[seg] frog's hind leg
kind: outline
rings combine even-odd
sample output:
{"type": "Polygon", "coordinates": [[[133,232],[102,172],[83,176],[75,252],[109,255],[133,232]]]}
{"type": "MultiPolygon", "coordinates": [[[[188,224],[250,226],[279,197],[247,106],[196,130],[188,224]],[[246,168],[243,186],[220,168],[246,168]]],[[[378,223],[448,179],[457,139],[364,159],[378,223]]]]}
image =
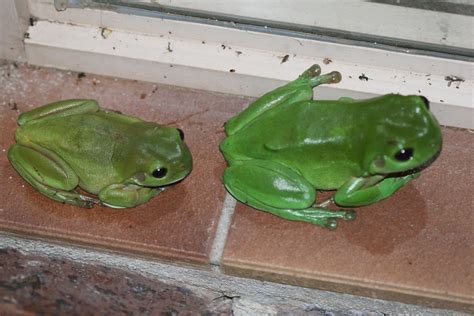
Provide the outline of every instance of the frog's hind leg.
{"type": "MultiPolygon", "coordinates": [[[[334,211],[318,207],[313,207],[302,209],[285,209],[277,208],[264,204],[257,200],[255,200],[247,196],[243,198],[247,199],[245,203],[255,208],[269,212],[275,215],[288,220],[309,222],[310,223],[325,227],[331,229],[335,229],[337,226],[337,219],[351,220],[355,219],[355,212],[351,210],[346,210],[334,211]]],[[[241,199],[233,194],[239,200],[241,199]]]]}
{"type": "Polygon", "coordinates": [[[80,114],[88,112],[97,112],[100,108],[95,100],[81,99],[70,99],[68,100],[64,100],[47,104],[21,114],[18,119],[18,123],[20,126],[30,121],[35,120],[40,120],[44,119],[62,117],[76,114],[80,114]]]}
{"type": "Polygon", "coordinates": [[[316,207],[312,207],[316,198],[316,193],[311,184],[298,173],[283,165],[275,162],[256,160],[251,160],[247,161],[238,161],[224,171],[224,182],[227,189],[236,199],[257,209],[269,212],[280,217],[291,220],[308,222],[333,229],[337,224],[336,218],[348,220],[354,219],[355,215],[354,211],[332,211],[325,209],[316,207]]]}
{"type": "Polygon", "coordinates": [[[73,170],[58,156],[52,152],[45,149],[33,148],[17,144],[10,146],[8,157],[13,166],[24,179],[42,194],[57,201],[74,205],[88,208],[92,207],[93,203],[99,203],[99,201],[78,193],[73,190],[78,184],[79,179],[73,170]]]}
{"type": "Polygon", "coordinates": [[[249,124],[253,120],[267,111],[278,106],[289,104],[293,104],[300,101],[311,100],[313,97],[313,88],[321,84],[337,83],[341,80],[341,76],[339,72],[333,72],[320,76],[321,70],[318,65],[312,65],[296,79],[283,86],[269,92],[256,100],[243,111],[229,120],[225,125],[225,129],[228,136],[234,134],[241,129],[249,124]]]}

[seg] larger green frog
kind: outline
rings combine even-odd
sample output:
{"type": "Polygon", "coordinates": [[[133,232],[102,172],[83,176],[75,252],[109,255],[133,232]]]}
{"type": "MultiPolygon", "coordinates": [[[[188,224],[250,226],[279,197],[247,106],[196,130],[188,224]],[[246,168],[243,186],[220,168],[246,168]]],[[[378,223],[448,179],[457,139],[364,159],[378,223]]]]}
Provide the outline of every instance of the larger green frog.
{"type": "Polygon", "coordinates": [[[9,160],[22,177],[40,192],[48,197],[61,202],[83,207],[91,207],[95,203],[117,208],[137,206],[147,201],[162,191],[165,186],[183,179],[192,170],[192,160],[190,152],[183,140],[185,135],[179,129],[163,126],[137,118],[100,108],[94,100],[75,99],[51,103],[21,114],[18,120],[19,126],[15,135],[17,143],[11,146],[8,153],[9,160]],[[81,193],[78,188],[98,196],[98,199],[81,193]]]}
{"type": "Polygon", "coordinates": [[[338,83],[342,76],[337,72],[321,75],[319,66],[313,65],[297,79],[264,95],[225,124],[225,130],[228,137],[221,142],[220,148],[229,165],[224,172],[223,181],[228,191],[237,199],[253,207],[290,220],[304,221],[330,228],[336,228],[338,218],[349,220],[356,218],[353,210],[330,211],[327,207],[333,200],[339,206],[354,207],[372,204],[388,197],[420,174],[420,170],[436,158],[441,149],[442,141],[440,126],[430,110],[427,99],[421,96],[390,94],[366,100],[354,100],[346,97],[336,100],[313,100],[313,87],[325,83],[338,83]],[[331,199],[315,206],[316,190],[337,190],[331,199]]]}

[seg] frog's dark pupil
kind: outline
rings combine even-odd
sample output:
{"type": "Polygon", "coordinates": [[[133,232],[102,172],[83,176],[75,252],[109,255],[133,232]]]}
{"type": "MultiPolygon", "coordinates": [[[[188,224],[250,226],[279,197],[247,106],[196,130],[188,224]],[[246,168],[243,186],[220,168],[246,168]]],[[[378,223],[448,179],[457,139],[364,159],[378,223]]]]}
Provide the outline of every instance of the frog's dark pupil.
{"type": "Polygon", "coordinates": [[[156,178],[163,178],[167,173],[167,169],[165,168],[159,168],[155,169],[152,173],[152,176],[156,178]]]}
{"type": "Polygon", "coordinates": [[[178,127],[177,131],[178,130],[181,140],[184,140],[184,132],[180,129],[178,127]]]}
{"type": "Polygon", "coordinates": [[[413,149],[411,148],[406,148],[402,149],[395,154],[395,159],[399,161],[406,161],[410,159],[413,155],[413,149]]]}

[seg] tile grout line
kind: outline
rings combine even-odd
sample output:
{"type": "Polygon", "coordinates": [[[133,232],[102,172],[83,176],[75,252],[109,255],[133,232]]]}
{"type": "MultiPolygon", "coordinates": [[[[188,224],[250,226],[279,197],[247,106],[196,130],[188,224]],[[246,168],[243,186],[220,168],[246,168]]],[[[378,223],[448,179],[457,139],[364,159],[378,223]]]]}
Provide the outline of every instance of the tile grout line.
{"type": "Polygon", "coordinates": [[[236,200],[227,192],[224,201],[215,236],[213,243],[211,247],[210,258],[210,264],[214,266],[214,270],[220,271],[220,266],[227,238],[235,209],[236,204],[236,200]]]}

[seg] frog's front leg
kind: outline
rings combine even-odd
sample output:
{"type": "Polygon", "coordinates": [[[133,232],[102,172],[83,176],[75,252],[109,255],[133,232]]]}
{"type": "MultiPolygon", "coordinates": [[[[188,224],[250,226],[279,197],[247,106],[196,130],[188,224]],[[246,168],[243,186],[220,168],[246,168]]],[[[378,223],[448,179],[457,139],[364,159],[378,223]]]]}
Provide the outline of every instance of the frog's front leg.
{"type": "Polygon", "coordinates": [[[311,207],[314,203],[316,198],[316,194],[315,190],[309,182],[297,172],[277,162],[258,160],[236,161],[224,171],[224,182],[227,189],[236,199],[257,209],[269,212],[280,217],[290,220],[304,221],[330,228],[335,228],[337,224],[336,219],[339,218],[350,220],[354,218],[354,211],[331,211],[323,208],[311,207]]]}
{"type": "Polygon", "coordinates": [[[321,71],[320,67],[318,65],[314,65],[309,68],[295,80],[290,82],[287,84],[267,93],[255,101],[243,111],[229,120],[225,125],[225,129],[228,136],[232,135],[242,128],[250,123],[251,121],[265,112],[280,105],[287,104],[292,104],[301,101],[313,99],[313,88],[321,84],[337,83],[341,80],[341,76],[339,72],[332,72],[328,74],[320,75],[321,71]]]}
{"type": "Polygon", "coordinates": [[[24,124],[33,120],[37,120],[50,118],[55,117],[62,117],[76,114],[80,114],[88,112],[97,112],[100,108],[95,100],[79,99],[71,99],[69,100],[64,100],[47,104],[29,111],[21,114],[18,119],[18,123],[20,126],[24,124]]]}
{"type": "Polygon", "coordinates": [[[17,171],[27,182],[44,195],[57,201],[82,207],[90,208],[95,203],[99,203],[99,201],[78,193],[73,190],[78,184],[79,180],[75,173],[66,162],[54,153],[38,146],[27,147],[23,145],[15,144],[9,148],[8,157],[13,166],[17,171]]]}
{"type": "Polygon", "coordinates": [[[365,177],[353,178],[346,183],[338,190],[334,196],[334,200],[338,205],[351,207],[369,205],[386,198],[392,195],[400,188],[421,174],[418,172],[402,177],[389,177],[385,178],[382,176],[365,177]]]}
{"type": "Polygon", "coordinates": [[[106,206],[117,208],[134,207],[146,202],[164,190],[163,188],[142,187],[135,184],[112,184],[102,190],[99,194],[99,198],[103,204],[108,205],[106,206]]]}

